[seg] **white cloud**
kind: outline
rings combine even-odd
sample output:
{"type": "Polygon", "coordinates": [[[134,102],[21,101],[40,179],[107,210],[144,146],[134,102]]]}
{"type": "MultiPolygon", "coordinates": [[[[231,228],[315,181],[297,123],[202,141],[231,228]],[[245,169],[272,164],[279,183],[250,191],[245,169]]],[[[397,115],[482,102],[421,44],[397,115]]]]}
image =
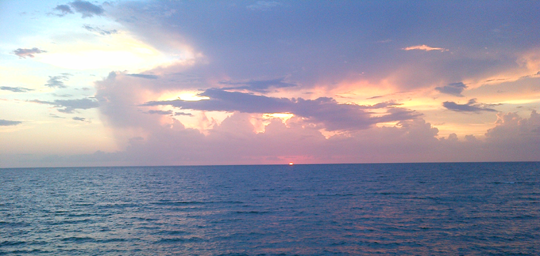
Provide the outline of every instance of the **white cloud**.
{"type": "Polygon", "coordinates": [[[401,49],[406,51],[415,50],[432,51],[439,51],[443,52],[448,51],[450,50],[444,48],[432,47],[425,45],[415,45],[417,46],[412,46],[404,48],[401,49]]]}

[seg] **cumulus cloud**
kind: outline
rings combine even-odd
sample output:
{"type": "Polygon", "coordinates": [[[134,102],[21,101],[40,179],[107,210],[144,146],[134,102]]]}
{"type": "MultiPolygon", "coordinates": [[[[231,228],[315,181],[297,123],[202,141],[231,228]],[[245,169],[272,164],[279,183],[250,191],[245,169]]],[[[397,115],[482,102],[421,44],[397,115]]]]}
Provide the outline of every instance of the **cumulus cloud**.
{"type": "Polygon", "coordinates": [[[64,88],[68,87],[64,84],[64,81],[67,81],[69,78],[70,74],[64,73],[64,74],[56,76],[49,76],[49,79],[45,85],[46,86],[52,88],[64,88]]]}
{"type": "Polygon", "coordinates": [[[540,115],[534,109],[528,118],[522,117],[515,113],[498,113],[496,122],[494,127],[486,132],[486,139],[485,146],[486,150],[491,150],[490,154],[499,161],[539,161],[540,129],[540,115]]]}
{"type": "Polygon", "coordinates": [[[463,95],[461,94],[463,90],[467,88],[467,87],[464,83],[460,82],[456,83],[452,83],[442,87],[437,87],[434,89],[442,93],[456,96],[461,97],[463,97],[463,95]]]}
{"type": "Polygon", "coordinates": [[[35,103],[51,105],[55,107],[59,112],[68,113],[73,113],[76,109],[81,109],[85,110],[86,109],[96,108],[100,105],[99,104],[96,100],[88,98],[81,98],[83,99],[61,100],[47,101],[35,100],[29,101],[35,103]]]}
{"type": "Polygon", "coordinates": [[[497,140],[504,138],[512,138],[516,137],[531,138],[540,138],[540,115],[534,109],[531,113],[529,118],[523,118],[515,113],[498,113],[497,116],[496,126],[486,132],[486,137],[497,140]]]}
{"type": "Polygon", "coordinates": [[[104,14],[104,10],[101,6],[95,5],[87,1],[77,0],[72,2],[71,2],[66,5],[57,5],[53,10],[57,16],[62,17],[68,14],[74,14],[73,10],[78,13],[82,14],[82,18],[92,17],[95,15],[100,16],[104,14]]]}
{"type": "Polygon", "coordinates": [[[109,35],[118,33],[118,31],[114,29],[112,30],[106,30],[98,27],[94,27],[89,25],[82,25],[84,26],[82,27],[91,32],[93,32],[97,33],[101,35],[109,35]]]}
{"type": "Polygon", "coordinates": [[[440,51],[442,52],[449,51],[448,49],[436,47],[432,47],[425,45],[415,45],[417,46],[412,46],[404,48],[401,49],[407,51],[414,50],[431,51],[440,51]]]}
{"type": "Polygon", "coordinates": [[[22,87],[14,87],[2,86],[1,85],[0,90],[12,91],[13,92],[26,92],[33,91],[33,89],[26,88],[22,87]]]}
{"type": "Polygon", "coordinates": [[[233,89],[237,89],[243,90],[241,89],[257,92],[266,92],[270,88],[280,88],[293,87],[297,84],[283,82],[285,78],[278,78],[280,79],[264,80],[253,80],[245,82],[220,81],[220,84],[229,85],[241,85],[243,86],[230,87],[222,88],[230,90],[233,89]]]}
{"type": "Polygon", "coordinates": [[[19,121],[15,121],[0,119],[0,126],[12,126],[17,125],[23,122],[19,121]]]}
{"type": "Polygon", "coordinates": [[[24,48],[19,48],[13,51],[15,52],[12,52],[20,58],[24,58],[28,57],[33,58],[35,57],[35,54],[45,53],[47,51],[41,50],[38,48],[35,47],[30,49],[24,48]]]}
{"type": "Polygon", "coordinates": [[[471,99],[465,104],[458,104],[454,102],[448,101],[447,102],[443,102],[443,105],[446,109],[458,112],[479,112],[483,111],[496,112],[496,110],[488,107],[489,106],[493,106],[493,104],[488,104],[478,103],[477,104],[476,99],[471,99]]]}

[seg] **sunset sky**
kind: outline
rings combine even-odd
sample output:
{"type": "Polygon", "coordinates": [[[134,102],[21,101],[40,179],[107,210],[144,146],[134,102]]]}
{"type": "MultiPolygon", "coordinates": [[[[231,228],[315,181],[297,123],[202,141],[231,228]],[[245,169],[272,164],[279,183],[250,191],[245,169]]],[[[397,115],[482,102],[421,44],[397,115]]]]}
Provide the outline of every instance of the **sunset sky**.
{"type": "Polygon", "coordinates": [[[540,2],[534,1],[92,1],[8,1],[0,1],[0,167],[65,166],[257,164],[420,162],[487,161],[540,161],[540,2]]]}

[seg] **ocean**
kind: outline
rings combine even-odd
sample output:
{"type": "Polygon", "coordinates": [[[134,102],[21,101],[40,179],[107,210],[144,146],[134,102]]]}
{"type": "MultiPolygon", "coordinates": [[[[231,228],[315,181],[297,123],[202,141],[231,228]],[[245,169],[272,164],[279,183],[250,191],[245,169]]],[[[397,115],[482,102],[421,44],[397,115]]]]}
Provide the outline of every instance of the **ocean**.
{"type": "Polygon", "coordinates": [[[515,162],[511,163],[433,163],[411,164],[369,164],[221,166],[134,167],[0,169],[0,254],[7,255],[506,255],[513,254],[540,255],[540,162],[515,162]]]}

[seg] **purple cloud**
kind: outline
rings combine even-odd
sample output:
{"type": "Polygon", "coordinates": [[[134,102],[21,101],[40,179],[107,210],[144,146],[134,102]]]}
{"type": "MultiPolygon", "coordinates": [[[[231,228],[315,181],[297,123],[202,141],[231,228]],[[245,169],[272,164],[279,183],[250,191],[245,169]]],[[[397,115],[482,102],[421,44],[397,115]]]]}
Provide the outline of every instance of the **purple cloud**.
{"type": "Polygon", "coordinates": [[[368,109],[392,107],[398,104],[394,103],[382,103],[371,106],[365,106],[353,104],[341,104],[331,98],[323,97],[314,100],[278,98],[250,94],[237,92],[230,92],[220,89],[209,89],[198,95],[208,97],[210,100],[190,101],[185,101],[180,99],[168,101],[149,101],[142,106],[151,106],[168,105],[184,109],[200,110],[205,111],[218,111],[250,113],[289,113],[306,118],[306,121],[323,125],[328,131],[365,129],[378,122],[385,122],[406,120],[410,120],[419,116],[419,113],[405,109],[393,110],[389,109],[386,115],[379,117],[372,117],[368,109]]]}
{"type": "Polygon", "coordinates": [[[228,85],[241,85],[243,86],[230,87],[222,88],[228,90],[241,90],[243,89],[256,92],[266,92],[270,88],[280,88],[293,87],[297,84],[283,82],[285,78],[278,78],[280,79],[264,80],[252,80],[245,82],[239,82],[223,81],[218,83],[228,85]]]}
{"type": "Polygon", "coordinates": [[[480,112],[484,111],[495,112],[497,111],[494,109],[489,108],[486,106],[491,106],[494,104],[486,104],[478,103],[477,104],[476,99],[471,99],[465,104],[456,104],[458,103],[448,101],[443,103],[443,106],[449,110],[455,111],[458,112],[480,112]]]}
{"type": "Polygon", "coordinates": [[[442,87],[437,87],[434,89],[442,93],[443,93],[460,97],[463,97],[463,95],[461,94],[463,90],[467,88],[467,87],[464,83],[460,82],[456,83],[452,83],[442,87]]]}
{"type": "Polygon", "coordinates": [[[34,58],[35,56],[35,54],[45,53],[47,51],[41,50],[35,47],[30,49],[24,48],[19,48],[13,51],[13,53],[21,58],[25,58],[27,57],[34,58]]]}

